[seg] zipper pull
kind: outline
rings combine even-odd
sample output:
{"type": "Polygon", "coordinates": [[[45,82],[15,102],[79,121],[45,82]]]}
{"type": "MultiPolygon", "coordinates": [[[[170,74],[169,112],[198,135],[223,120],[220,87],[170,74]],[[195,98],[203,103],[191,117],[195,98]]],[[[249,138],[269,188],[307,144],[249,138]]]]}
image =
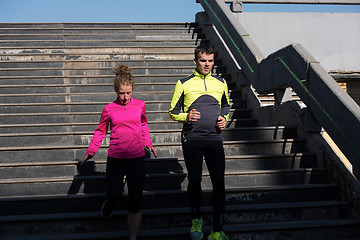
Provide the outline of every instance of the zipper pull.
{"type": "Polygon", "coordinates": [[[207,92],[206,78],[205,74],[204,76],[204,80],[205,92],[207,92]]]}

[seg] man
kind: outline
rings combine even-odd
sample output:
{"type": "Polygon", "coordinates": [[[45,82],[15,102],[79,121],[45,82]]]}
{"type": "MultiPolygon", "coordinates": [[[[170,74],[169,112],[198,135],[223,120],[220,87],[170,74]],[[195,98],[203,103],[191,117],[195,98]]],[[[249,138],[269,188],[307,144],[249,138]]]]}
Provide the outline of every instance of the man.
{"type": "Polygon", "coordinates": [[[183,127],[181,139],[185,162],[188,173],[188,185],[187,192],[191,207],[192,213],[192,226],[190,230],[190,236],[192,240],[201,240],[203,237],[202,228],[203,222],[200,209],[200,204],[202,192],[201,185],[203,156],[207,165],[212,183],[213,189],[212,201],[213,207],[213,229],[208,239],[213,240],[224,239],[228,239],[223,230],[223,216],[225,205],[225,183],[224,179],[225,165],[225,157],[221,132],[226,126],[230,110],[227,84],[225,80],[211,74],[214,63],[214,51],[211,46],[201,45],[195,49],[195,57],[193,61],[196,67],[193,73],[187,77],[178,81],[175,88],[169,111],[169,114],[172,120],[183,122],[183,127]]]}

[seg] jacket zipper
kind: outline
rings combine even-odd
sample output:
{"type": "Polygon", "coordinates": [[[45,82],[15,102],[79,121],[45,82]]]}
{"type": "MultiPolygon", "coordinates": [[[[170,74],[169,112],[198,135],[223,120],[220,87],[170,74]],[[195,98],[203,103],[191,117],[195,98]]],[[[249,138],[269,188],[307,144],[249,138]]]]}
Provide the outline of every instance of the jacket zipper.
{"type": "Polygon", "coordinates": [[[204,74],[204,80],[205,92],[207,92],[207,87],[205,79],[206,79],[206,76],[204,74]]]}

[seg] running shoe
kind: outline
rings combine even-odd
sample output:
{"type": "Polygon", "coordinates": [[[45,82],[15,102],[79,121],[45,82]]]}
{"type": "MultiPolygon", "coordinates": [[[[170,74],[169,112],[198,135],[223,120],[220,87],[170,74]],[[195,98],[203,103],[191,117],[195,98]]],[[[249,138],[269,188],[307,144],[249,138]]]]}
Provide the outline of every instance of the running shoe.
{"type": "Polygon", "coordinates": [[[190,238],[193,240],[201,240],[203,237],[202,229],[203,223],[202,217],[201,219],[193,219],[192,222],[192,226],[190,230],[190,238]]]}
{"type": "Polygon", "coordinates": [[[229,239],[225,234],[223,231],[217,232],[213,232],[213,230],[209,236],[208,235],[208,240],[229,240],[229,239]]]}
{"type": "Polygon", "coordinates": [[[110,218],[112,215],[113,208],[114,204],[110,201],[106,200],[105,201],[102,206],[101,211],[101,213],[103,218],[110,218]]]}

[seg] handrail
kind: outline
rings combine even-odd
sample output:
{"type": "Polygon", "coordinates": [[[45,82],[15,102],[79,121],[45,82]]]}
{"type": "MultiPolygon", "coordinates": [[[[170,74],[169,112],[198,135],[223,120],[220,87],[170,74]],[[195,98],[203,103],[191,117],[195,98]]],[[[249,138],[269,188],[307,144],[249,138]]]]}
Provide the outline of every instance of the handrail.
{"type": "Polygon", "coordinates": [[[334,5],[360,5],[360,1],[358,0],[225,0],[226,3],[232,3],[236,1],[243,3],[247,3],[266,4],[315,4],[334,5]]]}
{"type": "Polygon", "coordinates": [[[305,49],[299,44],[292,44],[264,58],[259,50],[241,25],[235,18],[230,10],[227,6],[224,0],[197,0],[203,7],[210,21],[214,25],[248,80],[255,88],[259,93],[272,92],[290,87],[295,91],[300,98],[306,105],[310,113],[327,132],[342,151],[353,166],[353,171],[360,174],[360,106],[352,99],[305,49]]]}
{"type": "Polygon", "coordinates": [[[255,77],[255,73],[259,73],[257,69],[261,60],[264,58],[260,51],[252,41],[252,40],[241,25],[237,23],[237,21],[231,14],[230,10],[226,5],[224,1],[204,0],[199,1],[207,13],[208,13],[211,20],[215,25],[228,46],[233,50],[232,52],[235,58],[239,63],[246,75],[249,80],[253,80],[255,77]],[[231,17],[227,16],[230,15],[231,17]]]}

